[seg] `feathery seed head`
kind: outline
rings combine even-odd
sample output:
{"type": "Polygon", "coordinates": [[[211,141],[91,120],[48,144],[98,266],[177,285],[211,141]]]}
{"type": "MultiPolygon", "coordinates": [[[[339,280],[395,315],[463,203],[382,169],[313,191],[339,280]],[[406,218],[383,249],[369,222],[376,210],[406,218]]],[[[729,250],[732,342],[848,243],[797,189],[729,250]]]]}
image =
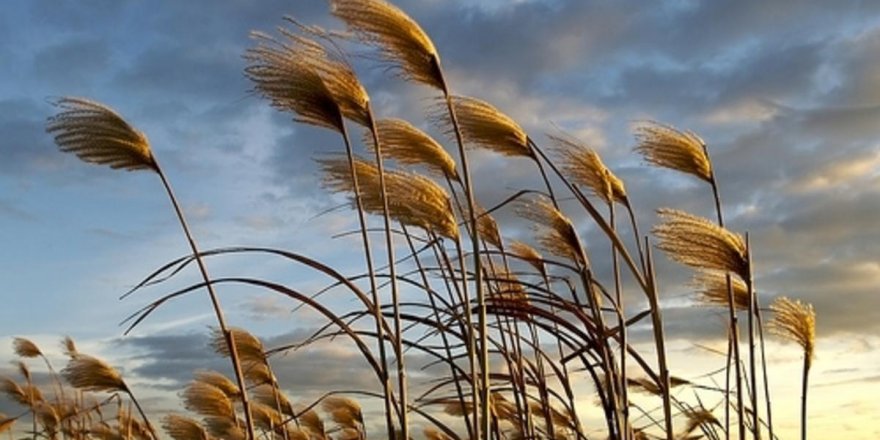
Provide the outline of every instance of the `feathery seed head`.
{"type": "Polygon", "coordinates": [[[520,216],[534,222],[538,232],[537,241],[548,253],[589,266],[589,262],[585,261],[581,249],[581,243],[573,224],[564,214],[554,207],[550,201],[544,197],[540,197],[531,201],[518,203],[516,211],[520,216]]]}
{"type": "Polygon", "coordinates": [[[280,40],[262,33],[252,33],[252,38],[257,41],[257,46],[247,50],[244,57],[248,62],[245,72],[247,77],[254,83],[254,91],[270,101],[272,106],[280,110],[294,113],[294,121],[342,132],[343,128],[342,111],[333,94],[317,69],[307,60],[320,56],[315,50],[311,40],[289,34],[284,34],[285,39],[280,40]]]}
{"type": "Polygon", "coordinates": [[[676,210],[663,208],[658,210],[658,214],[664,222],[655,226],[652,231],[659,240],[658,248],[664,251],[674,260],[695,268],[728,271],[740,276],[744,281],[749,279],[749,266],[746,246],[741,236],[718,226],[707,219],[676,210]]]}
{"type": "Polygon", "coordinates": [[[35,343],[29,340],[24,338],[17,337],[13,339],[13,344],[14,352],[19,356],[25,358],[32,358],[42,356],[42,353],[38,347],[35,343]]]}
{"type": "Polygon", "coordinates": [[[194,375],[196,381],[203,382],[214,386],[224,392],[228,397],[233,398],[239,396],[240,392],[238,386],[230,379],[225,375],[219,372],[211,370],[197,370],[194,375]]]}
{"type": "Polygon", "coordinates": [[[301,409],[297,410],[298,416],[298,420],[301,426],[313,434],[322,438],[325,436],[325,428],[324,423],[318,414],[313,408],[303,412],[301,409]]]}
{"type": "MultiPolygon", "coordinates": [[[[391,170],[385,170],[384,177],[390,217],[405,225],[419,227],[446,237],[454,239],[458,237],[458,228],[448,195],[444,189],[429,179],[414,173],[391,170]]],[[[383,207],[378,168],[372,163],[356,157],[354,167],[360,192],[362,205],[365,211],[377,215],[383,215],[383,207]]],[[[329,158],[317,160],[324,171],[324,186],[334,192],[347,192],[354,198],[354,187],[348,160],[344,158],[329,158]]]]}
{"type": "MultiPolygon", "coordinates": [[[[383,157],[390,158],[407,165],[420,165],[424,166],[433,173],[448,177],[454,180],[459,180],[455,162],[446,150],[434,139],[405,120],[390,118],[376,121],[376,126],[381,142],[381,152],[383,157]]],[[[373,137],[368,133],[364,133],[364,142],[370,149],[374,148],[373,137]]]]}
{"type": "Polygon", "coordinates": [[[62,347],[66,355],[71,358],[76,357],[78,353],[75,343],[70,336],[65,336],[62,340],[62,347]]]}
{"type": "Polygon", "coordinates": [[[383,0],[330,0],[332,14],[346,23],[347,27],[354,32],[364,42],[378,48],[382,58],[397,69],[405,79],[422,83],[443,90],[443,80],[439,68],[439,57],[431,40],[416,22],[397,7],[383,0]]]}
{"type": "MultiPolygon", "coordinates": [[[[230,337],[234,340],[235,347],[240,359],[244,363],[265,363],[264,348],[262,342],[255,336],[244,329],[240,328],[229,328],[230,337]]],[[[217,328],[212,330],[211,346],[215,352],[223,356],[229,356],[229,346],[226,337],[221,329],[217,328]]]]}
{"type": "Polygon", "coordinates": [[[795,342],[801,346],[804,351],[808,369],[810,367],[814,356],[816,324],[816,314],[813,305],[784,297],[779,297],[770,305],[770,309],[774,312],[774,316],[768,325],[771,332],[781,337],[795,342]]]}
{"type": "Polygon", "coordinates": [[[0,393],[4,394],[10,399],[21,405],[33,408],[35,405],[43,400],[42,395],[38,388],[37,388],[31,384],[20,385],[11,379],[4,377],[0,382],[0,393]]]}
{"type": "Polygon", "coordinates": [[[250,407],[254,421],[256,426],[266,431],[273,431],[281,426],[283,422],[283,417],[274,407],[260,402],[252,402],[250,407]]]}
{"type": "MultiPolygon", "coordinates": [[[[492,105],[485,101],[470,97],[458,96],[451,96],[452,103],[464,141],[476,147],[487,149],[506,156],[515,157],[526,157],[534,159],[534,154],[528,143],[528,137],[524,129],[515,121],[492,105]]],[[[442,130],[451,137],[455,132],[455,128],[449,115],[444,101],[439,101],[431,110],[430,119],[442,130]]]]}
{"type": "Polygon", "coordinates": [[[209,383],[194,381],[184,390],[181,396],[186,409],[206,417],[224,418],[230,420],[234,420],[235,416],[232,402],[223,390],[209,383]]]}
{"type": "Polygon", "coordinates": [[[633,127],[638,144],[635,148],[647,161],[655,165],[694,175],[710,183],[713,175],[711,163],[705,151],[705,143],[701,138],[692,132],[688,131],[683,132],[671,126],[651,121],[642,121],[633,127]]]}
{"type": "Polygon", "coordinates": [[[545,268],[542,255],[534,248],[523,242],[514,240],[509,244],[508,249],[510,253],[526,262],[534,267],[542,276],[546,274],[546,268],[545,268]]]}
{"type": "Polygon", "coordinates": [[[356,429],[363,424],[363,418],[360,405],[353,399],[341,396],[332,396],[325,398],[322,402],[322,409],[326,412],[330,414],[332,420],[339,425],[343,427],[356,429]]]}
{"type": "Polygon", "coordinates": [[[162,420],[162,427],[171,438],[175,440],[208,440],[210,437],[203,427],[195,420],[188,417],[175,414],[168,414],[162,420]]]}
{"type": "Polygon", "coordinates": [[[252,389],[250,393],[254,400],[270,406],[279,406],[282,413],[289,416],[293,416],[294,414],[291,402],[278,387],[268,384],[263,384],[252,389]]]}
{"type": "Polygon", "coordinates": [[[222,417],[206,417],[204,420],[207,431],[213,436],[228,440],[243,440],[247,439],[247,435],[241,427],[245,423],[239,419],[222,417]]]}
{"type": "Polygon", "coordinates": [[[554,145],[555,150],[560,159],[562,169],[573,183],[583,185],[590,189],[592,193],[607,203],[620,203],[626,206],[628,202],[626,190],[622,181],[607,168],[596,151],[571,138],[552,135],[548,135],[554,145]]]}
{"type": "MultiPolygon", "coordinates": [[[[706,305],[715,306],[729,307],[727,277],[725,272],[702,270],[696,274],[690,284],[698,289],[698,300],[706,305]]],[[[749,293],[746,285],[739,277],[730,277],[735,309],[745,311],[749,310],[749,293]]]]}
{"type": "Polygon", "coordinates": [[[74,97],[63,97],[52,103],[61,111],[47,120],[46,131],[53,135],[56,143],[61,151],[73,153],[86,162],[110,166],[115,169],[135,170],[144,169],[158,171],[149,143],[145,135],[130,125],[118,114],[107,106],[87,99],[74,97]]]}
{"type": "Polygon", "coordinates": [[[17,419],[5,416],[4,414],[0,413],[0,434],[7,431],[11,430],[15,423],[17,419]]]}
{"type": "Polygon", "coordinates": [[[423,429],[423,434],[426,440],[453,440],[448,435],[432,427],[427,427],[423,429]]]}
{"type": "Polygon", "coordinates": [[[482,206],[475,204],[475,209],[477,224],[477,228],[479,237],[500,250],[503,246],[502,238],[498,224],[495,220],[482,206]]]}
{"type": "Polygon", "coordinates": [[[73,387],[79,389],[98,392],[103,391],[110,392],[117,391],[128,392],[128,389],[121,376],[117,370],[98,358],[83,354],[78,354],[77,356],[70,359],[65,367],[61,372],[62,377],[73,387]]]}

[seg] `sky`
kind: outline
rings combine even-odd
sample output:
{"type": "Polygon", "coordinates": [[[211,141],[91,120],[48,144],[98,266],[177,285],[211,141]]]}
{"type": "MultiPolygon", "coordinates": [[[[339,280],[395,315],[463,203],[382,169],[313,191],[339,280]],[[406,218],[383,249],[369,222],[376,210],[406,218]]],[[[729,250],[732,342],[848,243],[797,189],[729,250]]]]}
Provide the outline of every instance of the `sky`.
{"type": "MultiPolygon", "coordinates": [[[[402,0],[395,2],[423,26],[440,53],[454,93],[486,99],[517,120],[539,143],[558,126],[587,142],[626,183],[644,231],[655,221],[654,210],[664,205],[711,217],[713,206],[708,188],[691,178],[646,166],[633,152],[632,121],[652,119],[694,131],[707,141],[715,164],[730,229],[750,234],[762,302],[782,294],[814,304],[818,317],[818,341],[810,415],[815,438],[879,438],[880,346],[880,35],[880,3],[868,1],[663,1],[650,3],[561,0],[402,0]]],[[[72,335],[84,351],[104,357],[121,367],[156,411],[164,411],[195,368],[223,365],[204,345],[213,318],[206,298],[191,296],[159,310],[127,337],[119,323],[151,300],[197,279],[195,271],[121,301],[118,297],[161,265],[189,252],[157,177],[147,172],[126,173],[89,165],[58,151],[43,128],[54,96],[83,96],[107,103],[149,136],[155,154],[175,186],[199,243],[205,248],[239,245],[273,246],[307,254],[351,274],[361,270],[356,239],[334,235],[355,229],[353,213],[341,207],[346,201],[323,190],[313,156],[343,150],[333,133],[296,124],[253,94],[243,72],[250,30],[272,31],[286,16],[340,30],[323,0],[276,1],[194,0],[184,2],[9,0],[0,19],[0,129],[0,280],[4,304],[0,309],[0,374],[12,374],[11,337],[26,336],[57,356],[60,336],[72,335]]],[[[696,344],[719,346],[720,316],[693,304],[686,273],[664,258],[659,265],[673,370],[698,375],[714,362],[696,344]]],[[[324,322],[283,299],[252,290],[231,288],[220,295],[233,324],[248,327],[271,345],[304,336],[324,322]]],[[[374,387],[357,356],[344,347],[324,345],[284,357],[281,381],[292,394],[309,397],[334,387],[374,387]]],[[[424,109],[433,92],[387,75],[364,48],[355,48],[354,64],[380,117],[404,117],[425,128],[424,109]]],[[[477,198],[490,207],[518,189],[539,185],[529,162],[480,152],[474,154],[473,175],[490,183],[477,188],[477,198]]],[[[770,343],[771,378],[784,439],[797,433],[799,349],[775,341],[770,343]]],[[[212,275],[265,277],[315,292],[329,281],[276,258],[241,256],[211,259],[212,275]]],[[[501,210],[497,216],[506,237],[529,240],[529,229],[510,212],[501,210]]],[[[593,228],[584,227],[585,242],[608,246],[593,228]]],[[[355,306],[349,297],[331,295],[326,300],[343,309],[355,306]]],[[[16,413],[11,403],[0,400],[0,413],[16,413]]]]}

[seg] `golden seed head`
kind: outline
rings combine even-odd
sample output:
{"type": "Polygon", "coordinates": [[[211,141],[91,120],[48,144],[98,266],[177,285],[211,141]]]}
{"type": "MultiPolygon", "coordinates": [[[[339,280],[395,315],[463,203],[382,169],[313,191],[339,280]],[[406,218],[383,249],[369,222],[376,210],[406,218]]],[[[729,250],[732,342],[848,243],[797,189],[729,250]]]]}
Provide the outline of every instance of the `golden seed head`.
{"type": "Polygon", "coordinates": [[[11,430],[15,423],[17,419],[5,416],[4,414],[0,413],[0,434],[7,431],[11,430]]]}
{"type": "MultiPolygon", "coordinates": [[[[419,227],[446,237],[454,239],[458,237],[458,228],[451,206],[451,202],[445,190],[431,180],[415,173],[392,170],[384,170],[386,194],[388,201],[389,217],[405,225],[419,227]]],[[[377,215],[384,214],[378,168],[373,163],[357,158],[353,161],[363,208],[366,212],[377,215]]],[[[354,187],[351,170],[347,158],[330,158],[317,160],[324,172],[324,186],[332,191],[348,193],[354,198],[354,187]]]]}
{"type": "Polygon", "coordinates": [[[248,49],[244,56],[248,63],[245,71],[246,75],[254,84],[254,91],[270,101],[274,108],[293,113],[296,121],[337,131],[342,133],[342,111],[329,87],[318,70],[308,60],[320,56],[320,52],[316,53],[312,41],[300,36],[283,32],[283,38],[277,39],[266,34],[255,32],[251,37],[258,42],[256,46],[248,49]]]}
{"type": "Polygon", "coordinates": [[[209,383],[194,381],[184,390],[181,396],[186,409],[206,417],[213,417],[234,420],[235,416],[233,405],[229,397],[219,388],[209,383]]]}
{"type": "Polygon", "coordinates": [[[171,438],[175,440],[206,440],[210,437],[203,427],[196,420],[183,416],[175,414],[167,414],[162,420],[162,427],[171,438]]]}
{"type": "MultiPolygon", "coordinates": [[[[229,328],[230,337],[234,340],[237,353],[242,363],[265,363],[265,358],[263,343],[255,336],[244,329],[240,328],[229,328]]],[[[226,337],[221,329],[212,329],[211,347],[215,352],[223,356],[229,356],[229,346],[226,337]]]]}
{"type": "Polygon", "coordinates": [[[42,356],[42,353],[38,347],[35,343],[29,340],[24,338],[17,337],[13,339],[13,344],[14,352],[19,356],[25,358],[32,358],[42,356]]]}
{"type": "Polygon", "coordinates": [[[431,40],[416,22],[397,7],[383,0],[330,0],[332,14],[346,23],[347,27],[354,32],[364,42],[378,48],[383,59],[399,71],[404,78],[418,82],[443,90],[443,80],[439,68],[439,57],[431,40]]]}
{"type": "Polygon", "coordinates": [[[541,254],[537,250],[525,243],[520,241],[514,240],[508,245],[508,251],[513,255],[533,266],[542,276],[546,274],[546,269],[544,265],[543,258],[541,254]]]}
{"type": "Polygon", "coordinates": [[[122,378],[121,374],[114,368],[100,359],[84,354],[79,354],[75,357],[71,358],[65,368],[61,370],[61,374],[68,383],[75,388],[90,391],[102,391],[109,392],[118,391],[127,392],[128,389],[122,378]]]}
{"type": "Polygon", "coordinates": [[[219,372],[211,370],[197,370],[194,375],[196,381],[203,382],[214,386],[224,392],[228,397],[233,398],[237,397],[240,394],[238,386],[229,378],[225,375],[219,372]]]}
{"type": "MultiPolygon", "coordinates": [[[[433,173],[455,180],[459,179],[455,162],[446,150],[434,139],[405,120],[389,118],[376,121],[376,126],[381,144],[381,152],[383,157],[390,158],[407,165],[419,165],[423,166],[433,173]]],[[[370,133],[365,133],[363,139],[368,148],[374,148],[374,139],[370,133]]]]}
{"type": "Polygon", "coordinates": [[[674,260],[694,268],[727,271],[733,273],[748,281],[750,272],[746,246],[741,236],[718,226],[709,220],[677,210],[664,208],[657,211],[663,221],[651,230],[659,240],[658,248],[664,251],[674,260]]]}
{"type": "Polygon", "coordinates": [[[689,131],[681,131],[671,126],[651,121],[643,121],[633,126],[638,145],[634,148],[649,162],[658,166],[668,168],[696,176],[710,183],[713,175],[711,163],[705,151],[705,143],[699,136],[689,131]]]}
{"type": "Polygon", "coordinates": [[[262,384],[252,389],[250,393],[254,400],[270,406],[279,406],[282,413],[290,416],[294,415],[292,404],[285,394],[277,387],[270,384],[262,384]]]}
{"type": "Polygon", "coordinates": [[[573,183],[585,186],[596,196],[607,203],[617,202],[624,205],[628,204],[626,189],[622,181],[607,168],[596,151],[588,147],[584,144],[572,138],[552,135],[548,135],[560,160],[560,165],[569,180],[573,183]]]}
{"type": "Polygon", "coordinates": [[[346,428],[356,428],[363,425],[363,418],[360,405],[357,402],[350,398],[339,396],[331,396],[326,398],[322,402],[322,409],[326,412],[330,414],[332,420],[339,425],[346,428]]]}
{"type": "Polygon", "coordinates": [[[135,170],[146,169],[158,171],[149,143],[145,135],[130,125],[118,114],[107,106],[87,99],[74,97],[62,97],[53,103],[61,111],[48,119],[46,127],[47,132],[53,135],[55,142],[61,151],[73,153],[86,162],[110,166],[115,169],[135,170]]]}
{"type": "MultiPolygon", "coordinates": [[[[725,272],[706,270],[701,270],[694,277],[690,284],[697,289],[698,300],[705,305],[714,306],[729,307],[727,277],[725,272]]],[[[737,310],[744,311],[749,310],[749,293],[746,285],[739,277],[730,277],[730,281],[733,294],[734,305],[737,310]]]]}
{"type": "Polygon", "coordinates": [[[771,332],[785,339],[796,342],[803,348],[808,369],[811,365],[814,353],[816,334],[816,314],[812,305],[798,300],[793,300],[786,297],[779,297],[769,306],[774,315],[768,326],[771,332]]]}
{"type": "MultiPolygon", "coordinates": [[[[483,148],[510,157],[522,157],[535,158],[528,142],[528,137],[524,129],[515,121],[492,105],[485,101],[470,97],[458,96],[451,96],[453,108],[456,115],[460,131],[464,141],[474,147],[483,148]]],[[[439,101],[431,110],[431,120],[451,138],[455,133],[455,127],[448,113],[445,101],[439,101]]]]}
{"type": "Polygon", "coordinates": [[[531,201],[519,203],[515,211],[521,216],[534,222],[538,234],[536,240],[546,252],[559,257],[568,259],[587,266],[589,262],[584,260],[585,253],[581,252],[581,243],[576,231],[572,222],[545,197],[540,197],[531,201]]]}

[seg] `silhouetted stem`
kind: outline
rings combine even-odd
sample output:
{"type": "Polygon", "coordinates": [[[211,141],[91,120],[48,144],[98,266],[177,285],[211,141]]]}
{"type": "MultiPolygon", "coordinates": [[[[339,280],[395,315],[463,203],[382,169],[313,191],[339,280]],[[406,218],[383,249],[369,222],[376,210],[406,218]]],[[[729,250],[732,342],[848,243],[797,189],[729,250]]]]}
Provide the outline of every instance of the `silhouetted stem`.
{"type": "Polygon", "coordinates": [[[662,392],[664,416],[664,424],[665,436],[667,440],[672,440],[674,437],[674,430],[672,418],[671,403],[671,389],[666,354],[664,330],[663,329],[661,310],[659,304],[658,291],[656,277],[649,240],[646,236],[645,241],[645,259],[647,272],[646,276],[649,281],[650,289],[648,296],[649,303],[651,308],[652,324],[657,352],[660,381],[660,387],[662,392]]]}
{"type": "Polygon", "coordinates": [[[369,276],[374,315],[376,323],[377,340],[379,355],[380,374],[382,375],[382,386],[385,399],[384,405],[386,422],[389,438],[395,438],[395,430],[392,418],[392,397],[390,379],[388,372],[387,359],[384,337],[384,330],[381,324],[384,319],[381,312],[378,290],[372,257],[369,236],[367,232],[365,216],[362,203],[360,189],[354,163],[354,156],[349,137],[344,123],[340,123],[341,131],[346,150],[346,154],[351,174],[353,192],[364,249],[365,259],[369,276]]]}
{"type": "Polygon", "coordinates": [[[225,339],[236,378],[237,384],[241,392],[242,409],[245,417],[246,429],[249,440],[254,440],[255,438],[252,416],[239,356],[232,332],[228,328],[222,308],[209,278],[206,267],[185,219],[183,212],[172,190],[170,183],[156,161],[156,170],[171,201],[180,223],[194,256],[208,292],[221,331],[225,339]]]}
{"type": "MultiPolygon", "coordinates": [[[[446,79],[438,57],[434,56],[433,60],[441,79],[443,92],[448,112],[453,126],[462,168],[462,179],[465,189],[468,208],[468,220],[470,224],[475,278],[475,286],[478,311],[478,333],[480,350],[479,359],[481,375],[479,383],[479,398],[480,416],[478,420],[478,429],[474,430],[478,438],[488,438],[490,425],[489,399],[490,393],[489,370],[489,359],[487,337],[488,330],[487,326],[486,307],[484,291],[482,284],[482,265],[479,253],[480,249],[475,207],[473,182],[470,175],[467,157],[461,132],[446,79]]],[[[464,277],[462,281],[466,284],[464,277]]]]}
{"type": "MultiPolygon", "coordinates": [[[[725,276],[727,285],[728,299],[729,322],[731,333],[731,344],[734,350],[733,355],[734,361],[733,363],[736,367],[735,376],[736,384],[735,388],[737,397],[738,435],[740,440],[745,440],[745,426],[743,396],[741,391],[742,381],[742,374],[740,368],[741,359],[739,346],[738,319],[736,312],[731,275],[727,272],[725,276]]],[[[710,183],[712,189],[718,223],[721,228],[725,226],[724,222],[721,199],[717,181],[713,167],[711,174],[710,183]]],[[[731,390],[727,389],[725,393],[725,399],[726,403],[725,408],[729,408],[729,397],[731,390]]],[[[708,147],[704,144],[703,149],[707,159],[711,163],[708,147]]],[[[729,439],[729,431],[725,434],[729,439]]]]}
{"type": "Polygon", "coordinates": [[[390,223],[391,219],[389,214],[388,195],[386,191],[383,160],[381,153],[381,144],[372,110],[368,102],[368,110],[370,121],[370,130],[373,138],[374,150],[379,176],[379,189],[382,203],[385,234],[392,298],[392,305],[394,313],[394,326],[395,336],[392,340],[394,343],[395,355],[397,362],[398,385],[400,404],[400,415],[401,439],[409,439],[408,406],[407,376],[404,356],[401,342],[402,336],[402,331],[400,319],[399,293],[397,284],[394,246],[390,223]]]}

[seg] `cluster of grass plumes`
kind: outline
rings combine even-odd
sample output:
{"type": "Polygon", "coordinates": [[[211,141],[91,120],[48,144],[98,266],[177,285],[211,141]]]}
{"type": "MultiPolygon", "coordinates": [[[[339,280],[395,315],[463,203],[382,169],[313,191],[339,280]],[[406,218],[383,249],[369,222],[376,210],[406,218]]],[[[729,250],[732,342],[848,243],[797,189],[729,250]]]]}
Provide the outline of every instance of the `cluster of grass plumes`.
{"type": "Polygon", "coordinates": [[[9,417],[0,415],[0,432],[13,429],[14,425],[29,426],[23,430],[32,434],[34,438],[61,439],[125,438],[150,440],[158,438],[151,422],[119,371],[100,359],[89,355],[77,352],[72,339],[67,337],[62,340],[62,347],[68,363],[57,373],[49,358],[33,341],[23,338],[14,338],[13,349],[21,359],[18,363],[19,378],[3,377],[0,381],[0,392],[7,398],[21,406],[24,411],[15,416],[9,417]],[[48,371],[48,381],[44,383],[36,381],[26,360],[41,357],[48,371]],[[132,406],[138,411],[136,416],[132,411],[132,406]]]}
{"type": "MultiPolygon", "coordinates": [[[[570,136],[550,135],[550,156],[513,117],[487,101],[453,94],[441,67],[438,50],[417,23],[398,8],[382,0],[330,0],[331,10],[351,31],[343,45],[339,34],[301,24],[291,18],[273,35],[257,31],[244,56],[254,93],[298,122],[338,133],[341,148],[316,158],[326,191],[349,198],[355,211],[364,269],[346,274],[296,251],[264,247],[219,248],[203,252],[197,248],[168,182],[144,136],[110,108],[81,98],[63,98],[46,126],[60,148],[89,162],[130,170],[147,169],[158,173],[193,252],[155,271],[133,290],[140,291],[172,278],[192,264],[200,269],[200,283],[161,296],[130,317],[131,330],[157,310],[194,291],[207,290],[218,322],[210,348],[230,361],[234,375],[199,369],[178,396],[188,413],[163,416],[161,426],[173,439],[362,439],[371,423],[353,395],[382,402],[385,438],[413,438],[417,426],[426,439],[662,439],[774,437],[765,362],[761,358],[766,409],[759,407],[757,338],[763,355],[763,330],[748,239],[724,225],[718,182],[706,143],[697,134],[650,121],[634,126],[635,149],[650,164],[691,175],[711,185],[718,221],[664,207],[650,237],[641,235],[626,185],[588,144],[570,136]],[[724,389],[715,386],[715,375],[691,381],[673,376],[666,355],[662,300],[651,244],[694,271],[695,302],[728,309],[727,348],[724,389]],[[375,388],[328,394],[312,402],[290,400],[272,367],[272,356],[329,341],[347,341],[375,377],[375,388]],[[327,322],[308,337],[269,348],[247,331],[227,324],[214,288],[229,284],[261,289],[290,300],[292,307],[307,307],[327,322]],[[443,95],[427,106],[425,121],[375,117],[369,95],[342,48],[354,42],[367,44],[403,79],[424,85],[443,95]],[[482,207],[473,188],[494,185],[491,176],[471,176],[467,159],[474,147],[499,155],[499,160],[527,159],[536,165],[544,187],[514,190],[499,205],[482,207]],[[304,291],[300,285],[250,277],[211,278],[203,259],[256,254],[269,255],[330,281],[318,291],[304,291]],[[534,236],[511,239],[498,211],[514,212],[532,224],[534,236]],[[639,351],[628,340],[628,329],[649,319],[653,340],[639,351]],[[628,211],[632,241],[620,238],[616,211],[621,205],[628,211]],[[740,356],[738,318],[745,313],[749,356],[740,356]],[[455,150],[418,128],[429,122],[457,146],[455,150]],[[594,401],[601,420],[584,422],[584,401],[594,401]],[[357,306],[344,309],[324,297],[341,292],[357,306]],[[584,230],[600,231],[606,243],[585,243],[584,230]],[[374,253],[388,257],[384,266],[374,262],[374,253]],[[370,228],[370,216],[382,221],[382,228],[370,228]],[[627,300],[642,295],[646,303],[627,300]],[[412,359],[428,361],[412,367],[412,359]]],[[[127,428],[123,437],[157,437],[142,410],[137,418],[120,402],[116,422],[97,424],[71,414],[62,378],[82,393],[106,392],[141,409],[120,372],[97,359],[80,353],[69,339],[64,346],[70,361],[51,390],[34,385],[24,363],[20,368],[24,382],[4,379],[0,389],[32,414],[33,430],[51,438],[60,432],[110,438],[117,429],[127,428]]],[[[815,316],[810,307],[783,299],[771,306],[773,331],[800,344],[805,353],[804,398],[815,337],[815,316]]],[[[13,348],[23,359],[46,358],[36,345],[19,338],[13,348]]],[[[0,416],[0,432],[22,418],[0,416]]]]}

